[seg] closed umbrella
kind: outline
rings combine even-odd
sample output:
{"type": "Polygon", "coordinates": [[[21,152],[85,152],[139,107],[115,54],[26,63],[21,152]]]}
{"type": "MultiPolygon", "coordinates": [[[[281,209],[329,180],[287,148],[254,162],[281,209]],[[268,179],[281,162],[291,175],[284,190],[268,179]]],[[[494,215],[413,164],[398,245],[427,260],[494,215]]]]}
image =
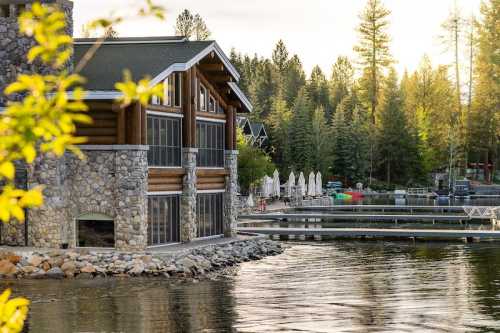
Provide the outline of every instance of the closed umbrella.
{"type": "Polygon", "coordinates": [[[301,195],[304,196],[306,195],[306,191],[305,178],[303,172],[300,172],[298,183],[298,184],[300,191],[301,195]]]}
{"type": "Polygon", "coordinates": [[[264,176],[261,187],[262,191],[262,197],[267,198],[268,198],[272,195],[273,191],[273,179],[266,175],[267,176],[264,176]]]}
{"type": "Polygon", "coordinates": [[[321,195],[323,194],[322,183],[322,176],[320,172],[318,171],[316,175],[316,195],[321,195]]]}
{"type": "Polygon", "coordinates": [[[289,176],[289,178],[287,184],[287,195],[290,197],[292,197],[293,193],[293,189],[295,185],[295,176],[293,172],[294,171],[292,171],[289,176]]]}
{"type": "Polygon", "coordinates": [[[280,185],[279,174],[277,170],[275,170],[273,174],[273,196],[277,197],[278,199],[280,196],[280,185]]]}
{"type": "Polygon", "coordinates": [[[308,184],[308,195],[312,197],[313,197],[317,194],[316,193],[315,176],[313,172],[311,171],[309,175],[308,184]]]}

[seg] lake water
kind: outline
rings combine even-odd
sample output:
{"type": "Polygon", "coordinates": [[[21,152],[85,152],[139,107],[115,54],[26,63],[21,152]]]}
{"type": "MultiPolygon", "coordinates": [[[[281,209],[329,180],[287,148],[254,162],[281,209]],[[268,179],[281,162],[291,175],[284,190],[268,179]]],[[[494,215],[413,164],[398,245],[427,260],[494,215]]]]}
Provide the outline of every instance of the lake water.
{"type": "Polygon", "coordinates": [[[50,281],[27,280],[1,283],[3,288],[10,286],[16,293],[28,296],[33,302],[26,332],[383,332],[500,332],[500,243],[391,242],[387,241],[336,241],[321,242],[287,243],[288,247],[284,254],[242,264],[233,275],[214,281],[174,283],[162,280],[140,279],[113,280],[109,279],[50,281]]]}

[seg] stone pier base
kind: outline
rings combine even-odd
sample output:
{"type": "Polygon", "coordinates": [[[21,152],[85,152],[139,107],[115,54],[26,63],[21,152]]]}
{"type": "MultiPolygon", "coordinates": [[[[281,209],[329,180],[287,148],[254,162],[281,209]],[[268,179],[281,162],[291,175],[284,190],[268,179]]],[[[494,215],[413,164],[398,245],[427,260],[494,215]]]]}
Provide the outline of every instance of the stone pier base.
{"type": "Polygon", "coordinates": [[[185,174],[183,180],[183,192],[181,196],[181,206],[180,208],[181,224],[180,230],[181,242],[189,242],[196,238],[197,232],[196,216],[197,194],[197,190],[196,185],[197,181],[196,170],[197,170],[196,161],[198,149],[194,148],[183,148],[183,166],[185,170],[185,174]]]}
{"type": "Polygon", "coordinates": [[[225,181],[226,185],[224,199],[224,236],[227,237],[235,237],[237,233],[236,231],[238,212],[238,200],[237,196],[238,186],[237,170],[238,152],[237,150],[225,150],[225,163],[228,174],[225,181]]]}

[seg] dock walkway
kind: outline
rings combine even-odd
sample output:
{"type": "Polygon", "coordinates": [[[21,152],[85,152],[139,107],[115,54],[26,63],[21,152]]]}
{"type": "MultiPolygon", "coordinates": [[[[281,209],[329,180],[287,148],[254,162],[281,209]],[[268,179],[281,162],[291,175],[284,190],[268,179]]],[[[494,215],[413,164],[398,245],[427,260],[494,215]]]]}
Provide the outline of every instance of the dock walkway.
{"type": "Polygon", "coordinates": [[[405,238],[429,238],[450,239],[459,238],[472,239],[476,238],[481,239],[500,239],[500,231],[478,230],[446,230],[424,229],[385,229],[363,228],[279,228],[257,227],[241,227],[237,230],[249,233],[272,235],[284,235],[309,236],[351,237],[382,237],[405,238]]]}

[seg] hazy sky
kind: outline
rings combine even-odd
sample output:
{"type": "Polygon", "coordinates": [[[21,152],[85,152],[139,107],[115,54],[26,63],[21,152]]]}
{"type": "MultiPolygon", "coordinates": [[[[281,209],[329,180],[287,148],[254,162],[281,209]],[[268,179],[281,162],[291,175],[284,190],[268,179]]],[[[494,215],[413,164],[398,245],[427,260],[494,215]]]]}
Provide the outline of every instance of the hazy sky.
{"type": "MultiPolygon", "coordinates": [[[[212,36],[228,54],[232,46],[241,52],[269,57],[276,42],[280,39],[284,40],[291,54],[297,54],[301,59],[308,74],[313,66],[318,64],[326,73],[330,73],[331,67],[338,55],[355,56],[352,49],[357,40],[356,27],[359,23],[358,14],[364,6],[366,0],[166,0],[156,0],[155,3],[161,4],[167,8],[167,22],[159,22],[154,19],[129,21],[116,28],[121,36],[137,36],[170,35],[174,33],[175,18],[183,8],[187,8],[203,17],[212,32],[212,36]]],[[[446,63],[448,59],[439,43],[440,26],[454,4],[454,0],[384,0],[386,7],[392,11],[390,33],[392,38],[391,49],[394,58],[398,60],[396,67],[401,73],[404,69],[415,70],[423,54],[427,53],[437,63],[446,63]]],[[[82,24],[94,18],[104,16],[111,11],[121,8],[130,8],[140,0],[75,0],[74,16],[75,22],[75,36],[80,34],[82,24]]],[[[463,14],[478,13],[480,0],[456,0],[463,14]]]]}

